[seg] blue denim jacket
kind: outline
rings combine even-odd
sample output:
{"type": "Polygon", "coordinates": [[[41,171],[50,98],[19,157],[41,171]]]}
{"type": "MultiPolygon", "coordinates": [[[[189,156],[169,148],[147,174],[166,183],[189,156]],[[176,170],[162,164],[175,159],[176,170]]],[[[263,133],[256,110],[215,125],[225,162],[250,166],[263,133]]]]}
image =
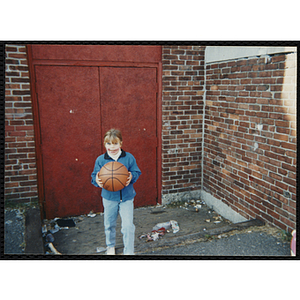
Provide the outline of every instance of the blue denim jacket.
{"type": "MultiPolygon", "coordinates": [[[[133,155],[128,152],[122,150],[121,154],[117,161],[125,165],[128,170],[132,175],[132,179],[129,185],[121,190],[116,192],[109,191],[102,188],[101,196],[108,200],[120,201],[120,200],[124,201],[133,199],[135,197],[136,193],[133,187],[133,183],[135,183],[141,174],[141,172],[137,165],[136,160],[133,155]]],[[[91,175],[92,179],[91,181],[94,186],[99,187],[95,180],[97,174],[104,165],[110,161],[114,160],[106,153],[97,158],[95,164],[94,169],[91,175]]]]}

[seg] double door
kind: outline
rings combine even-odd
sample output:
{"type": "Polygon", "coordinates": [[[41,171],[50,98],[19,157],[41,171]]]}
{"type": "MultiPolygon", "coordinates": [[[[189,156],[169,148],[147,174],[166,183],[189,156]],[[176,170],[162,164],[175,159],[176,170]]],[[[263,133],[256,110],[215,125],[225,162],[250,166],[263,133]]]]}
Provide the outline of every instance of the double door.
{"type": "Polygon", "coordinates": [[[87,213],[92,210],[96,212],[103,211],[101,196],[101,189],[94,187],[91,183],[91,176],[96,158],[105,152],[103,137],[106,131],[112,128],[117,128],[121,130],[123,137],[123,149],[133,154],[142,173],[141,177],[134,185],[137,192],[135,200],[135,206],[156,205],[158,196],[157,176],[159,167],[157,163],[158,150],[157,102],[158,96],[157,67],[105,66],[43,65],[38,63],[33,67],[35,79],[35,121],[38,134],[37,143],[37,154],[39,170],[39,195],[43,196],[42,203],[45,218],[73,216],[87,213]]]}

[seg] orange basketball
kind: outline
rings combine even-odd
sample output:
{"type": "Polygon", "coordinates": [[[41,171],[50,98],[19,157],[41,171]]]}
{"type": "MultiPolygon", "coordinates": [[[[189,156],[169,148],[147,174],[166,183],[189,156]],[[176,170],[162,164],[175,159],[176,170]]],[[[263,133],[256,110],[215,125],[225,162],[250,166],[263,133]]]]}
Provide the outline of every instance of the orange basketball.
{"type": "Polygon", "coordinates": [[[98,176],[101,180],[103,184],[103,188],[105,189],[113,192],[118,191],[124,188],[126,184],[129,174],[127,168],[121,163],[114,161],[106,164],[102,167],[98,174],[98,176]]]}

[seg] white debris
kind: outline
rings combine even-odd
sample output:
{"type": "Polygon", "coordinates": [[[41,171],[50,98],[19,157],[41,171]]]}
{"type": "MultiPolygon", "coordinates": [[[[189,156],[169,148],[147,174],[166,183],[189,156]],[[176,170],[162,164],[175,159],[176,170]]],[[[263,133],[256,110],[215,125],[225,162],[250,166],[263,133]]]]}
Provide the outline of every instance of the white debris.
{"type": "Polygon", "coordinates": [[[173,232],[173,233],[177,233],[179,231],[179,227],[177,221],[171,220],[170,221],[171,225],[173,232]]]}
{"type": "Polygon", "coordinates": [[[97,247],[96,250],[97,253],[100,253],[106,251],[106,248],[102,247],[97,247]]]}
{"type": "Polygon", "coordinates": [[[42,230],[43,237],[47,232],[47,225],[45,225],[47,224],[43,225],[42,230]]]}
{"type": "Polygon", "coordinates": [[[160,233],[156,232],[151,235],[151,236],[154,242],[155,241],[159,239],[159,234],[160,233]]]}
{"type": "Polygon", "coordinates": [[[169,221],[170,222],[159,223],[155,225],[152,229],[153,230],[157,230],[161,228],[165,228],[166,230],[170,228],[171,228],[171,222],[169,221]]]}
{"type": "Polygon", "coordinates": [[[52,252],[57,255],[63,255],[61,253],[56,250],[52,243],[48,243],[48,245],[52,252]]]}
{"type": "Polygon", "coordinates": [[[53,234],[59,231],[61,228],[56,224],[53,229],[48,230],[53,234]]]}

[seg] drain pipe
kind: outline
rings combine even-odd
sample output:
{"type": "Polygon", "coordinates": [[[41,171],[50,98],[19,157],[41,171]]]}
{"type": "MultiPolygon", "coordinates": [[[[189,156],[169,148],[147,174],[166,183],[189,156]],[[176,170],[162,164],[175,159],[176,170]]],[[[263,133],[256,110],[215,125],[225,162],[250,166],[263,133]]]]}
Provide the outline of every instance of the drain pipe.
{"type": "Polygon", "coordinates": [[[201,166],[201,192],[203,191],[204,187],[204,177],[203,173],[204,165],[204,145],[205,127],[205,119],[206,101],[206,53],[207,47],[206,47],[204,55],[204,85],[203,104],[203,110],[202,129],[202,147],[201,166]]]}

